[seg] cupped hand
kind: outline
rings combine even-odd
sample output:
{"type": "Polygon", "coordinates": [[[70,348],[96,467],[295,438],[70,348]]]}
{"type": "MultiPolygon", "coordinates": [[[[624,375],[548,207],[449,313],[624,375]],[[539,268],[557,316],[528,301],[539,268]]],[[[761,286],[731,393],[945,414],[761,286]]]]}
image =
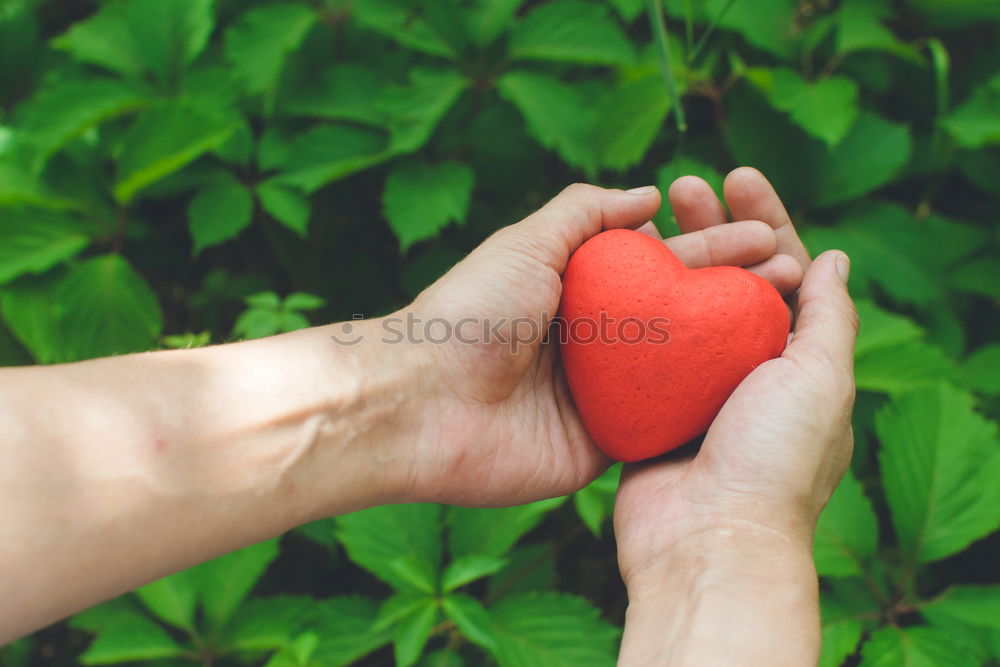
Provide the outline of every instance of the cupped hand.
{"type": "MultiPolygon", "coordinates": [[[[577,491],[606,469],[611,461],[592,443],[575,409],[559,363],[557,344],[541,340],[557,311],[561,294],[561,275],[572,252],[592,235],[613,228],[636,228],[656,236],[655,227],[647,223],[660,207],[661,197],[655,188],[621,191],[580,184],[570,186],[533,215],[494,234],[395,317],[413,317],[424,323],[439,318],[428,330],[436,332],[439,340],[449,327],[452,335],[444,343],[409,346],[424,358],[421,409],[426,411],[421,433],[415,439],[404,497],[411,500],[482,506],[518,504],[577,491]]],[[[750,267],[785,292],[797,284],[802,269],[787,256],[778,255],[781,230],[756,218],[728,224],[686,225],[685,234],[664,241],[688,267],[731,265],[750,267]]],[[[686,207],[686,198],[675,197],[675,209],[686,207]]]]}
{"type": "MultiPolygon", "coordinates": [[[[854,398],[853,348],[857,330],[857,317],[846,287],[847,257],[838,251],[826,252],[811,263],[780,200],[760,172],[744,168],[731,173],[725,184],[726,200],[734,217],[752,217],[768,223],[776,235],[776,253],[755,268],[788,295],[795,291],[795,327],[783,355],[757,367],[726,401],[695,455],[685,449],[659,460],[626,467],[615,507],[615,526],[622,574],[626,584],[655,569],[679,543],[712,531],[764,533],[773,541],[809,550],[817,516],[847,468],[853,445],[850,417],[854,398]]],[[[681,230],[714,229],[726,220],[724,210],[706,184],[688,176],[675,184],[670,193],[681,230]]]]}

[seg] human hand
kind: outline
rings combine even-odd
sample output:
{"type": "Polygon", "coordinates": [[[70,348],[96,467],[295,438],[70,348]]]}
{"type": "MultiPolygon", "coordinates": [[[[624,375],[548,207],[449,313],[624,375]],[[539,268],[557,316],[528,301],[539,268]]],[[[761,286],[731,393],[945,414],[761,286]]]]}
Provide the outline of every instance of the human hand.
{"type": "MultiPolygon", "coordinates": [[[[556,345],[540,342],[559,306],[562,274],[570,254],[588,238],[605,229],[641,227],[645,233],[656,234],[655,227],[643,225],[658,210],[661,195],[653,188],[630,193],[575,184],[523,221],[497,232],[395,317],[440,318],[477,343],[458,342],[453,335],[446,344],[409,346],[424,370],[420,390],[421,432],[412,438],[412,463],[403,495],[405,499],[469,505],[511,505],[574,492],[599,475],[611,462],[590,440],[574,407],[560,367],[556,345]],[[483,342],[488,332],[494,340],[483,342]]],[[[777,253],[780,235],[764,221],[743,221],[724,225],[704,223],[703,217],[680,214],[686,233],[665,242],[689,268],[716,265],[748,266],[786,292],[796,286],[802,271],[794,259],[777,253]]],[[[676,210],[702,206],[700,193],[687,189],[682,178],[672,199],[676,210]]]]}
{"type": "MultiPolygon", "coordinates": [[[[755,170],[741,169],[728,176],[724,190],[733,216],[759,218],[772,225],[778,238],[776,256],[791,256],[805,273],[798,291],[794,332],[783,355],[756,368],[730,396],[711,426],[695,456],[684,449],[661,460],[626,467],[614,509],[621,575],[630,592],[630,610],[620,664],[808,664],[818,649],[818,612],[811,548],[816,519],[848,466],[853,443],[850,419],[854,396],[853,350],[858,320],[846,287],[847,257],[838,251],[826,252],[811,263],[782,205],[767,181],[755,170]],[[785,643],[770,640],[773,632],[784,634],[785,643]]],[[[722,223],[721,210],[706,186],[700,186],[703,196],[690,210],[678,214],[682,229],[722,223]]],[[[797,273],[784,259],[785,280],[797,273]]]]}

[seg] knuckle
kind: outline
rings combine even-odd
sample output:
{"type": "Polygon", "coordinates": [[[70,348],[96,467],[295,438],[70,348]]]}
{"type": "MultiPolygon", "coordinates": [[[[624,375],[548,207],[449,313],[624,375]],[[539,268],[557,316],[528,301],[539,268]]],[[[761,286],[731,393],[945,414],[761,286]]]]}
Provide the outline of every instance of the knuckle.
{"type": "Polygon", "coordinates": [[[582,182],[574,182],[563,189],[560,195],[578,196],[582,196],[591,194],[598,189],[596,186],[582,182]]]}

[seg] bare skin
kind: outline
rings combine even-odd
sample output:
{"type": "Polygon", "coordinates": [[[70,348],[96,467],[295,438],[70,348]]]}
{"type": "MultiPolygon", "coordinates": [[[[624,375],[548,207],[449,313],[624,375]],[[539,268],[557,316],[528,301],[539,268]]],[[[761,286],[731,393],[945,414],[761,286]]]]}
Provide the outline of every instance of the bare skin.
{"type": "MultiPolygon", "coordinates": [[[[514,349],[508,342],[387,345],[383,340],[386,317],[358,324],[363,340],[352,347],[333,343],[341,325],[324,326],[253,342],[104,359],[70,365],[0,370],[0,558],[0,642],[9,640],[131,588],[316,518],[390,502],[437,502],[483,506],[510,505],[574,492],[599,475],[611,462],[590,441],[572,405],[553,346],[532,339],[514,349]]],[[[786,539],[751,541],[774,558],[799,560],[816,516],[844,466],[843,420],[848,401],[781,402],[782,391],[833,377],[833,354],[820,341],[827,320],[853,327],[848,303],[826,308],[838,288],[823,267],[835,263],[832,254],[811,267],[800,297],[799,352],[733,396],[694,463],[680,461],[633,469],[623,484],[616,521],[623,572],[633,598],[622,656],[623,664],[646,664],[666,630],[649,628],[664,603],[686,585],[658,569],[657,563],[681,564],[699,540],[717,539],[720,530],[751,534],[774,530],[786,539]],[[764,473],[750,462],[788,456],[789,460],[764,473]],[[809,304],[815,304],[815,332],[808,335],[809,304]]],[[[629,193],[580,185],[569,188],[532,216],[496,233],[395,317],[444,318],[474,336],[484,320],[519,317],[543,330],[559,305],[561,273],[570,255],[584,240],[604,229],[643,227],[661,204],[656,189],[629,193]]],[[[684,235],[665,241],[688,266],[741,265],[761,274],[787,295],[797,290],[809,261],[791,227],[775,216],[785,211],[767,181],[753,170],[737,170],[727,182],[727,202],[738,222],[726,223],[723,208],[702,182],[683,178],[669,192],[684,235]]],[[[813,580],[792,608],[811,628],[818,619],[813,580]]],[[[707,569],[738,581],[743,589],[746,573],[720,562],[707,569]]],[[[739,562],[743,541],[730,538],[732,559],[739,562]]],[[[676,608],[659,619],[691,617],[676,608]]],[[[837,365],[837,382],[849,373],[837,365]]],[[[806,652],[818,646],[809,634],[806,652]]],[[[751,605],[749,594],[733,603],[751,605]]]]}

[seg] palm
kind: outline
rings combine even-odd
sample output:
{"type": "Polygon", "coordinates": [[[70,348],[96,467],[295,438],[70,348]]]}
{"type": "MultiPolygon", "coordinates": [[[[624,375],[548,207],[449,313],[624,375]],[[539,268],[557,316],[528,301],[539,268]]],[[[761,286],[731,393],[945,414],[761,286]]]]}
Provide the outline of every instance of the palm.
{"type": "Polygon", "coordinates": [[[477,266],[482,258],[473,253],[466,266],[459,265],[413,305],[453,321],[470,316],[483,325],[467,325],[465,332],[483,336],[501,317],[520,324],[499,327],[502,338],[479,344],[452,342],[435,351],[444,358],[436,366],[444,371],[443,383],[452,394],[440,404],[445,413],[439,423],[451,425],[439,436],[439,446],[446,447],[445,457],[455,461],[453,497],[446,500],[484,505],[516,504],[571,492],[582,487],[606,468],[610,461],[592,443],[575,411],[559,366],[556,345],[539,340],[558,308],[561,289],[560,273],[531,256],[515,251],[491,259],[488,272],[477,266]]]}
{"type": "Polygon", "coordinates": [[[849,440],[851,435],[838,411],[820,414],[804,407],[822,402],[827,389],[803,374],[792,355],[769,361],[753,371],[732,394],[712,424],[696,456],[688,455],[632,468],[625,474],[614,509],[624,577],[665,551],[666,545],[656,541],[675,540],[688,530],[732,520],[761,523],[776,510],[787,511],[788,497],[799,499],[803,516],[818,511],[825,499],[824,490],[832,489],[848,464],[850,447],[827,446],[822,440],[832,437],[849,440]],[[810,443],[808,448],[788,448],[788,443],[810,443]],[[818,459],[815,452],[823,452],[826,456],[818,459]]]}

